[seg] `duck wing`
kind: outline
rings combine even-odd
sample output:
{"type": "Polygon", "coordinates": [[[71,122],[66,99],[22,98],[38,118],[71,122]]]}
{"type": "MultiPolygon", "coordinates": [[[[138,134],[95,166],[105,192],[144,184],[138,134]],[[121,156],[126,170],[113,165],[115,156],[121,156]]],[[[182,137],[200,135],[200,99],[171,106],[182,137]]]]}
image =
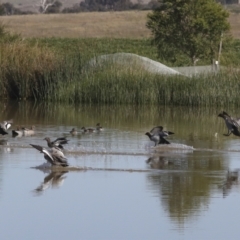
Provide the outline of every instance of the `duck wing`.
{"type": "Polygon", "coordinates": [[[164,137],[174,134],[173,132],[169,131],[162,131],[160,132],[159,133],[160,137],[164,137]]]}
{"type": "Polygon", "coordinates": [[[64,137],[59,137],[61,138],[58,138],[51,143],[55,145],[63,144],[67,144],[69,140],[64,137]]]}
{"type": "Polygon", "coordinates": [[[222,114],[224,117],[225,115],[225,121],[229,123],[229,124],[238,128],[240,125],[240,118],[234,118],[230,116],[227,112],[223,111],[222,114]]]}
{"type": "Polygon", "coordinates": [[[8,134],[5,129],[0,126],[0,134],[4,135],[8,134]]]}
{"type": "Polygon", "coordinates": [[[11,126],[11,123],[14,121],[12,120],[8,120],[6,121],[2,121],[4,122],[0,123],[0,134],[4,135],[8,134],[7,131],[11,126]]]}
{"type": "Polygon", "coordinates": [[[239,132],[238,128],[233,128],[233,129],[232,133],[236,136],[240,136],[240,132],[239,132]]]}
{"type": "Polygon", "coordinates": [[[235,118],[235,122],[240,126],[240,118],[235,118]]]}
{"type": "Polygon", "coordinates": [[[161,132],[163,128],[161,127],[163,126],[157,126],[153,128],[150,130],[150,133],[154,135],[159,134],[159,132],[161,132]]]}
{"type": "Polygon", "coordinates": [[[8,120],[4,121],[0,124],[1,128],[6,129],[4,130],[8,130],[11,126],[13,122],[12,118],[11,120],[8,120]]]}
{"type": "Polygon", "coordinates": [[[43,147],[38,145],[30,144],[30,145],[39,151],[44,154],[44,158],[50,163],[53,165],[54,165],[54,159],[52,155],[48,150],[43,147]]]}

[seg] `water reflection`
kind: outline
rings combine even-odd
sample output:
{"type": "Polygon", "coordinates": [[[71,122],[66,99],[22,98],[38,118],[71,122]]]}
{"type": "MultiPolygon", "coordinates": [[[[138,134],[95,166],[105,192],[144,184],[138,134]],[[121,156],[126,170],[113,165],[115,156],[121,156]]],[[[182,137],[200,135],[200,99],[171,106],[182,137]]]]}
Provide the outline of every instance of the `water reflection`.
{"type": "Polygon", "coordinates": [[[8,146],[8,140],[6,139],[0,139],[0,145],[6,146],[7,144],[8,146]]]}
{"type": "Polygon", "coordinates": [[[170,165],[173,165],[173,161],[169,160],[167,157],[161,156],[155,156],[153,157],[149,157],[146,161],[147,165],[148,163],[149,165],[152,169],[162,169],[166,168],[170,165]]]}
{"type": "MultiPolygon", "coordinates": [[[[50,188],[60,188],[63,184],[66,178],[65,174],[69,171],[50,171],[50,173],[45,177],[43,181],[34,191],[34,195],[38,196],[43,194],[43,192],[50,188]]],[[[45,172],[44,170],[43,172],[45,172]]]]}
{"type": "Polygon", "coordinates": [[[165,171],[158,174],[148,174],[147,177],[152,190],[157,193],[161,201],[163,208],[167,210],[171,219],[181,224],[207,207],[216,186],[222,181],[223,177],[220,173],[224,172],[225,168],[224,160],[220,155],[212,153],[204,153],[195,152],[192,154],[186,154],[181,160],[180,156],[176,157],[172,156],[170,161],[169,157],[159,157],[158,159],[154,159],[156,163],[151,166],[167,169],[168,167],[168,171],[165,171]],[[175,163],[171,167],[167,164],[169,161],[175,163]]]}
{"type": "MultiPolygon", "coordinates": [[[[99,170],[85,175],[86,181],[86,195],[95,192],[87,190],[96,186],[96,178],[99,183],[104,182],[111,190],[111,197],[120,192],[118,187],[111,185],[111,179],[113,183],[122,183],[123,172],[130,171],[139,173],[129,175],[128,181],[136,181],[136,184],[142,184],[135,189],[140,189],[147,182],[146,192],[141,190],[139,198],[148,200],[149,195],[160,202],[160,208],[166,210],[168,217],[178,224],[183,224],[193,216],[198,216],[206,209],[216,193],[222,198],[228,196],[230,192],[236,191],[239,181],[238,171],[231,171],[226,175],[232,159],[238,158],[231,149],[239,150],[240,145],[238,137],[232,135],[227,138],[222,135],[224,124],[216,115],[223,109],[194,108],[155,106],[138,106],[118,105],[110,106],[54,104],[42,103],[38,104],[26,102],[18,102],[14,103],[0,103],[1,119],[14,119],[14,126],[36,126],[36,134],[30,137],[14,138],[7,136],[0,139],[0,172],[6,171],[4,177],[9,176],[14,164],[16,174],[24,171],[22,166],[27,168],[39,163],[42,159],[42,155],[31,149],[29,144],[42,145],[44,137],[48,136],[53,139],[64,136],[70,139],[69,143],[66,147],[66,151],[70,164],[76,166],[80,165],[88,167],[88,171],[99,170]],[[170,129],[175,133],[171,138],[170,146],[162,146],[155,148],[145,148],[149,141],[144,134],[153,127],[161,125],[166,129],[170,129]],[[80,132],[81,126],[95,126],[97,122],[101,122],[105,129],[102,133],[84,134],[80,132]],[[79,132],[72,136],[70,131],[73,127],[79,132]],[[15,155],[8,152],[7,149],[16,150],[15,155]],[[228,158],[224,157],[227,151],[228,158]]],[[[61,172],[48,172],[40,185],[33,190],[35,196],[43,194],[46,190],[61,187],[65,180],[67,171],[61,172]]],[[[130,196],[133,190],[127,188],[134,182],[125,182],[122,191],[129,191],[130,196]]],[[[127,207],[131,202],[131,198],[125,198],[125,203],[127,207]]],[[[75,181],[71,186],[73,187],[67,191],[75,191],[75,181]]],[[[235,115],[237,110],[225,109],[235,115]]],[[[49,198],[47,203],[53,204],[53,200],[49,198]]],[[[56,192],[62,193],[65,188],[56,192]]],[[[34,185],[26,189],[34,189],[34,185]]],[[[160,219],[153,219],[154,223],[160,219]]],[[[33,173],[30,177],[36,177],[33,173]]],[[[149,209],[156,213],[155,209],[149,209]]],[[[73,177],[78,178],[80,174],[73,177]]],[[[134,201],[133,206],[137,206],[134,201]]],[[[68,197],[67,193],[64,197],[68,197]]]]}
{"type": "Polygon", "coordinates": [[[223,196],[224,197],[228,196],[231,191],[233,187],[236,187],[240,185],[239,180],[239,170],[235,170],[233,171],[229,171],[227,172],[225,180],[222,186],[223,196]]]}
{"type": "Polygon", "coordinates": [[[0,153],[3,152],[1,153],[6,153],[13,152],[14,150],[14,148],[10,146],[10,145],[7,139],[0,139],[0,153]]]}

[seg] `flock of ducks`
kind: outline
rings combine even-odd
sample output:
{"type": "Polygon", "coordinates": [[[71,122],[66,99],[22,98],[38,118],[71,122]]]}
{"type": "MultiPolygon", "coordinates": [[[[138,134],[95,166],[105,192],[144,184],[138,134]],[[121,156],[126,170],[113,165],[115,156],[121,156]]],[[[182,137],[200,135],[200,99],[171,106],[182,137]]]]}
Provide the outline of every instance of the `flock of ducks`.
{"type": "MultiPolygon", "coordinates": [[[[44,139],[47,143],[48,149],[39,145],[31,144],[29,145],[31,146],[39,151],[39,152],[44,154],[44,157],[51,166],[58,166],[65,167],[69,166],[67,159],[64,154],[63,151],[64,147],[62,147],[70,141],[64,137],[60,137],[52,141],[49,137],[45,137],[44,139]]],[[[31,136],[35,134],[35,128],[33,125],[30,129],[22,127],[21,129],[17,126],[16,130],[12,130],[12,136],[14,137],[31,136]]],[[[3,121],[0,125],[0,135],[4,135],[8,134],[8,129],[12,126],[13,120],[9,120],[7,121],[3,121]]],[[[81,128],[81,132],[85,133],[89,132],[89,133],[102,131],[103,129],[100,123],[96,123],[96,128],[87,128],[83,127],[81,128]]],[[[77,131],[74,127],[70,132],[70,134],[75,135],[79,134],[78,133],[77,131]]]]}
{"type": "MultiPolygon", "coordinates": [[[[100,123],[97,123],[96,126],[96,128],[87,128],[83,126],[81,129],[81,132],[86,133],[88,133],[99,132],[103,130],[102,125],[101,127],[100,123]]],[[[74,128],[72,128],[72,130],[70,132],[71,135],[77,135],[78,133],[78,131],[74,128]]]]}
{"type": "MultiPolygon", "coordinates": [[[[30,144],[33,148],[38,150],[39,152],[44,154],[44,157],[51,166],[60,166],[64,167],[69,166],[67,159],[64,154],[63,151],[64,148],[63,145],[68,143],[69,140],[64,137],[60,137],[53,141],[48,137],[44,138],[46,141],[49,149],[38,145],[30,144]]],[[[167,136],[174,134],[174,132],[163,130],[163,126],[156,126],[149,131],[145,133],[149,138],[150,140],[154,142],[155,146],[159,144],[169,144],[171,143],[164,138],[169,137],[167,136]]],[[[239,128],[240,126],[240,118],[234,118],[224,111],[223,111],[217,115],[224,119],[228,132],[225,136],[230,136],[232,133],[236,136],[240,136],[239,128]]],[[[16,130],[12,130],[12,137],[19,136],[30,136],[35,134],[35,128],[33,125],[30,129],[24,128],[20,129],[19,126],[16,130]]],[[[9,120],[7,121],[3,121],[0,125],[0,135],[4,135],[8,134],[8,130],[11,126],[14,120],[9,120]]],[[[100,123],[96,123],[96,128],[88,128],[82,127],[81,132],[85,133],[89,132],[89,133],[102,131],[103,129],[100,123]]],[[[74,127],[70,132],[70,134],[75,135],[79,134],[74,127]]]]}

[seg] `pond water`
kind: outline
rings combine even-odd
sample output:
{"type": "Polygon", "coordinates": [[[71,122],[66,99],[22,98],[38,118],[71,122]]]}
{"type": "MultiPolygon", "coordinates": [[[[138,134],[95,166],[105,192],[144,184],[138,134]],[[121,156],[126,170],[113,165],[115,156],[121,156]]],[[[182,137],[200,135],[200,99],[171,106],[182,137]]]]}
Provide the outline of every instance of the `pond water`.
{"type": "Polygon", "coordinates": [[[223,110],[234,116],[240,116],[237,109],[220,109],[152,106],[99,106],[81,105],[75,106],[56,104],[37,104],[25,102],[0,103],[1,120],[13,119],[14,123],[8,135],[0,136],[0,224],[0,239],[102,239],[106,240],[139,239],[232,239],[240,236],[238,225],[240,221],[240,192],[238,174],[240,167],[240,139],[235,136],[223,136],[227,131],[224,121],[216,116],[223,110]],[[70,141],[65,147],[65,154],[71,166],[88,167],[87,171],[57,171],[41,170],[32,168],[45,162],[43,155],[28,144],[36,144],[46,147],[45,137],[54,138],[66,136],[70,141]],[[171,145],[154,147],[145,133],[158,124],[166,129],[175,132],[168,139],[171,145]],[[35,135],[18,138],[12,137],[11,130],[19,126],[30,127],[32,124],[36,127],[35,135]],[[80,133],[81,126],[94,127],[99,121],[105,130],[98,133],[80,133]],[[80,132],[73,137],[69,132],[74,127],[80,132]]]}

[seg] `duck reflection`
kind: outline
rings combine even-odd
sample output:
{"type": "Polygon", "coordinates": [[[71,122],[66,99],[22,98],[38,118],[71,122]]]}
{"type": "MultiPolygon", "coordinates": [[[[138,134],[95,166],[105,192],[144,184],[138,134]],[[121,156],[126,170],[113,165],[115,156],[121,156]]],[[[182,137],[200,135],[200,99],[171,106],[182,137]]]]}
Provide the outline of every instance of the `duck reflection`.
{"type": "Polygon", "coordinates": [[[238,186],[239,184],[238,178],[239,176],[239,171],[228,171],[226,177],[226,179],[222,187],[223,191],[223,197],[226,197],[230,192],[233,186],[238,186]]]}
{"type": "Polygon", "coordinates": [[[8,141],[5,139],[1,139],[0,141],[0,145],[6,146],[7,144],[8,146],[8,141]]]}
{"type": "Polygon", "coordinates": [[[58,188],[62,186],[66,178],[66,176],[62,176],[68,172],[69,171],[52,171],[44,178],[43,182],[33,191],[38,195],[40,195],[46,190],[50,187],[54,188],[58,188]]]}
{"type": "Polygon", "coordinates": [[[11,148],[8,142],[8,140],[4,139],[0,139],[0,152],[9,153],[9,152],[13,152],[13,148],[11,148]]]}
{"type": "Polygon", "coordinates": [[[152,169],[163,169],[170,165],[174,165],[172,164],[174,163],[167,158],[163,156],[152,156],[154,157],[149,157],[146,161],[147,165],[148,163],[149,165],[152,169]]]}

